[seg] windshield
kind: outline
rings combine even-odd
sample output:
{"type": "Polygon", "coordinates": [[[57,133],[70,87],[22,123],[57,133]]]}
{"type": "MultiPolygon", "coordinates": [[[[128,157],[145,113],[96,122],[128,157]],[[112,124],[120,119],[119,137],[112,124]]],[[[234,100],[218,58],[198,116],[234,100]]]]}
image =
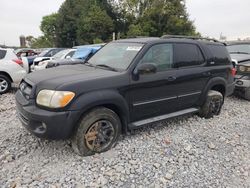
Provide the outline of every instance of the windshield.
{"type": "Polygon", "coordinates": [[[51,50],[48,49],[43,51],[38,55],[39,57],[43,57],[51,50]]]}
{"type": "Polygon", "coordinates": [[[64,50],[63,50],[57,53],[52,57],[55,59],[60,59],[64,57],[70,50],[68,49],[64,50]]]}
{"type": "Polygon", "coordinates": [[[231,53],[243,53],[250,54],[250,44],[237,44],[233,45],[227,46],[227,48],[230,54],[231,53]]]}
{"type": "Polygon", "coordinates": [[[89,56],[88,55],[92,52],[92,49],[90,48],[78,48],[72,57],[74,59],[87,59],[85,58],[89,56]]]}
{"type": "Polygon", "coordinates": [[[109,43],[96,53],[89,61],[89,63],[96,66],[97,65],[103,65],[115,68],[116,69],[126,70],[129,66],[134,58],[136,56],[143,46],[143,44],[139,43],[109,43]]]}

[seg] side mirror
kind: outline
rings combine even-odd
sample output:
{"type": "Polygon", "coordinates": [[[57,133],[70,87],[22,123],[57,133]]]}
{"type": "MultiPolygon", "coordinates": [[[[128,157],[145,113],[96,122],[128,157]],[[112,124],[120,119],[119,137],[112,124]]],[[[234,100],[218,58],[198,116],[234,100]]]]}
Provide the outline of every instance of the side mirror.
{"type": "Polygon", "coordinates": [[[70,56],[66,56],[66,59],[70,59],[72,57],[70,56]]]}
{"type": "Polygon", "coordinates": [[[138,74],[142,74],[140,75],[147,74],[153,74],[157,72],[157,68],[155,64],[153,63],[142,63],[144,64],[140,64],[137,68],[137,70],[138,74]]]}

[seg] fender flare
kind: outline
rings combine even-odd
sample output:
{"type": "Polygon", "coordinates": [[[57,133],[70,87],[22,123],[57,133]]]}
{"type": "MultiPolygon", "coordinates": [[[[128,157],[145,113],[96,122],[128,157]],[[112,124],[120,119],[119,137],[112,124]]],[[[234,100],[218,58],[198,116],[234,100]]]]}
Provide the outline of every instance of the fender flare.
{"type": "Polygon", "coordinates": [[[118,111],[118,113],[116,110],[117,115],[119,116],[122,123],[122,129],[127,132],[127,126],[129,119],[129,108],[127,103],[125,99],[118,91],[114,90],[101,90],[99,91],[95,91],[83,94],[78,96],[72,103],[69,107],[69,110],[73,110],[80,111],[80,113],[77,121],[81,118],[83,114],[96,107],[101,106],[105,106],[110,105],[115,106],[118,111]]]}
{"type": "Polygon", "coordinates": [[[208,91],[212,89],[210,88],[212,88],[217,85],[222,85],[225,89],[225,94],[226,92],[226,87],[227,83],[226,80],[220,77],[213,77],[215,78],[211,78],[207,83],[204,89],[203,90],[202,94],[199,101],[200,101],[202,102],[198,105],[203,105],[205,102],[208,91]]]}

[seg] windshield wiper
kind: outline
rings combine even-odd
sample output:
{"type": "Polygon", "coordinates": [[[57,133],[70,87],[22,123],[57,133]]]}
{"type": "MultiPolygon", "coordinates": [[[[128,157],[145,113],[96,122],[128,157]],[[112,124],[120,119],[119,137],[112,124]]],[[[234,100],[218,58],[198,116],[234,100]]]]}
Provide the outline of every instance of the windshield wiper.
{"type": "Polygon", "coordinates": [[[230,54],[250,54],[250,53],[245,52],[241,52],[237,51],[238,52],[230,52],[230,54]]]}
{"type": "Polygon", "coordinates": [[[93,67],[95,66],[87,61],[84,61],[83,64],[91,67],[93,67]]]}
{"type": "Polygon", "coordinates": [[[109,66],[105,64],[99,64],[94,67],[99,67],[109,69],[109,70],[117,72],[118,70],[116,68],[109,66]]]}

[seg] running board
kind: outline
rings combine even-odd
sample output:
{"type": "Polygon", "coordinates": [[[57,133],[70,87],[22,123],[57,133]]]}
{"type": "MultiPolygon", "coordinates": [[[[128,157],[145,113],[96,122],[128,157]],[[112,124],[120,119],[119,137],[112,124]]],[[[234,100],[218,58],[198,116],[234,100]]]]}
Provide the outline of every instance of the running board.
{"type": "Polygon", "coordinates": [[[171,118],[181,116],[187,114],[198,112],[200,110],[197,108],[190,108],[183,110],[172,113],[159,116],[158,116],[151,118],[143,120],[137,121],[138,122],[133,122],[128,125],[130,130],[131,129],[132,129],[140,127],[146,124],[154,123],[157,122],[171,118]]]}

